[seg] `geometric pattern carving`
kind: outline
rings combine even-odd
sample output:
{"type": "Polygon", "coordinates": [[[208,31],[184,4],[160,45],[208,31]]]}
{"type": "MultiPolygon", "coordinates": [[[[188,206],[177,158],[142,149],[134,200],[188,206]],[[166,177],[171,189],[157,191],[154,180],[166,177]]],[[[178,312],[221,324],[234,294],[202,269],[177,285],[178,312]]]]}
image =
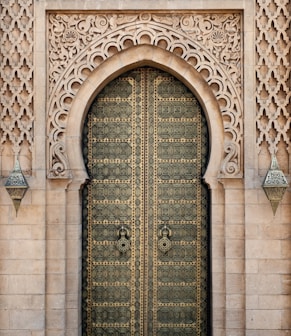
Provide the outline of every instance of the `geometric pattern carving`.
{"type": "Polygon", "coordinates": [[[0,90],[1,99],[0,104],[0,145],[4,151],[6,146],[10,146],[12,154],[17,155],[22,153],[23,151],[30,156],[33,142],[33,57],[33,0],[6,0],[1,2],[0,7],[0,31],[1,37],[0,60],[0,79],[1,83],[0,90]]]}
{"type": "MultiPolygon", "coordinates": [[[[267,1],[263,0],[257,0],[256,21],[256,68],[257,90],[256,96],[257,110],[257,145],[259,153],[262,149],[263,144],[267,144],[270,155],[283,150],[290,156],[290,145],[291,133],[290,129],[291,117],[291,105],[290,103],[291,91],[290,83],[291,79],[291,56],[290,52],[291,48],[291,38],[290,25],[291,17],[289,0],[271,0],[267,1]]],[[[282,162],[284,170],[288,173],[288,159],[282,162]]]]}
{"type": "Polygon", "coordinates": [[[224,125],[224,158],[221,164],[221,175],[225,177],[237,177],[242,175],[242,137],[243,133],[242,116],[242,92],[241,88],[242,72],[241,13],[217,13],[207,14],[200,12],[176,13],[176,14],[141,12],[143,13],[103,14],[90,12],[83,14],[61,13],[48,13],[48,51],[49,75],[48,142],[49,156],[48,161],[50,178],[65,178],[70,176],[70,170],[65,146],[66,126],[71,105],[74,98],[80,87],[92,71],[108,58],[117,53],[132,46],[143,44],[150,44],[164,49],[174,53],[192,65],[206,80],[213,92],[219,104],[224,125]]]}

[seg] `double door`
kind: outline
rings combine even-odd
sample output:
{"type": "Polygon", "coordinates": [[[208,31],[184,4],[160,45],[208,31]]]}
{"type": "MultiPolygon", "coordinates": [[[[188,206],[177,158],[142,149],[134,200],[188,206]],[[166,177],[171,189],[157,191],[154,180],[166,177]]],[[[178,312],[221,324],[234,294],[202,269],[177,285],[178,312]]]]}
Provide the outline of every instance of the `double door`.
{"type": "Polygon", "coordinates": [[[207,163],[208,147],[208,138],[206,121],[198,101],[181,82],[169,74],[153,68],[144,67],[135,69],[119,77],[106,86],[91,105],[83,131],[83,154],[91,181],[83,190],[83,278],[82,291],[83,309],[82,313],[83,335],[169,336],[208,335],[209,274],[208,269],[208,191],[201,181],[207,163]]]}

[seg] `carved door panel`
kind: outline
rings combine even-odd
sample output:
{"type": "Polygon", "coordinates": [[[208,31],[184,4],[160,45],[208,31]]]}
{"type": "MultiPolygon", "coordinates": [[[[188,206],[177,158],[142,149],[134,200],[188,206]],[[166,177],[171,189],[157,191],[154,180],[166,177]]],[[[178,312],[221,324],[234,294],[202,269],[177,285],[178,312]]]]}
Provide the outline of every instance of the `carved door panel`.
{"type": "Polygon", "coordinates": [[[130,335],[135,336],[208,335],[208,192],[201,180],[206,166],[208,150],[208,138],[206,122],[197,99],[182,83],[172,76],[159,70],[145,67],[133,70],[115,79],[100,93],[91,106],[84,126],[83,145],[84,157],[90,177],[90,182],[83,190],[83,311],[82,315],[83,335],[130,335]]]}

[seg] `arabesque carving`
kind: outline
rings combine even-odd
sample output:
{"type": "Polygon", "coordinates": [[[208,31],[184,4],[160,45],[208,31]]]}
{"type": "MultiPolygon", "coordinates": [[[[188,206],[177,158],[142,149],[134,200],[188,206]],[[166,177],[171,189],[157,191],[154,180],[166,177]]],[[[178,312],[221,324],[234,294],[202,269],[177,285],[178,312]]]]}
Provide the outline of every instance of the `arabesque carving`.
{"type": "Polygon", "coordinates": [[[221,167],[221,175],[225,177],[237,177],[242,175],[242,93],[241,87],[242,72],[241,13],[217,13],[210,14],[200,13],[179,13],[173,14],[144,12],[144,13],[109,14],[91,13],[84,14],[58,13],[50,13],[48,19],[49,85],[48,125],[49,145],[49,178],[65,178],[70,176],[70,170],[65,146],[66,126],[71,104],[81,85],[95,68],[105,60],[120,51],[139,44],[150,44],[164,49],[174,53],[192,65],[205,79],[211,88],[219,104],[224,124],[225,137],[224,142],[225,155],[221,167]]]}
{"type": "Polygon", "coordinates": [[[0,7],[0,33],[1,37],[0,60],[0,78],[1,82],[0,93],[1,97],[0,106],[0,138],[1,156],[5,152],[9,154],[12,158],[24,152],[28,155],[31,155],[31,147],[33,143],[33,43],[33,0],[6,0],[1,2],[0,7]]]}
{"type": "MultiPolygon", "coordinates": [[[[291,45],[290,25],[291,19],[291,9],[289,0],[257,0],[256,21],[256,51],[257,59],[256,63],[257,91],[256,97],[257,107],[257,147],[260,155],[263,145],[267,143],[269,154],[277,153],[278,158],[281,154],[278,151],[285,151],[290,158],[290,152],[291,148],[290,144],[291,134],[290,128],[291,120],[291,106],[290,102],[291,94],[291,89],[290,85],[291,77],[291,53],[290,55],[291,45]]],[[[282,168],[287,172],[289,171],[288,160],[285,159],[281,164],[282,168]]]]}

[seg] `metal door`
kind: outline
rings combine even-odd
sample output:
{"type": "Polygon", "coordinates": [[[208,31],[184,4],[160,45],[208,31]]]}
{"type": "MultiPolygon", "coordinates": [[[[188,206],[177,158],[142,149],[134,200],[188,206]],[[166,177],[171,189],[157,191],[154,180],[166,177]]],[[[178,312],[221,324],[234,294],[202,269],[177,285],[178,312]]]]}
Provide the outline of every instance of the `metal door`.
{"type": "Polygon", "coordinates": [[[98,335],[165,336],[208,335],[209,326],[208,304],[209,300],[208,241],[209,236],[208,223],[208,192],[201,180],[208,158],[208,138],[206,121],[198,101],[188,89],[172,75],[153,68],[143,67],[131,71],[115,79],[99,93],[89,110],[83,133],[83,154],[91,181],[83,190],[83,277],[82,294],[83,306],[82,319],[83,335],[98,335]]]}

